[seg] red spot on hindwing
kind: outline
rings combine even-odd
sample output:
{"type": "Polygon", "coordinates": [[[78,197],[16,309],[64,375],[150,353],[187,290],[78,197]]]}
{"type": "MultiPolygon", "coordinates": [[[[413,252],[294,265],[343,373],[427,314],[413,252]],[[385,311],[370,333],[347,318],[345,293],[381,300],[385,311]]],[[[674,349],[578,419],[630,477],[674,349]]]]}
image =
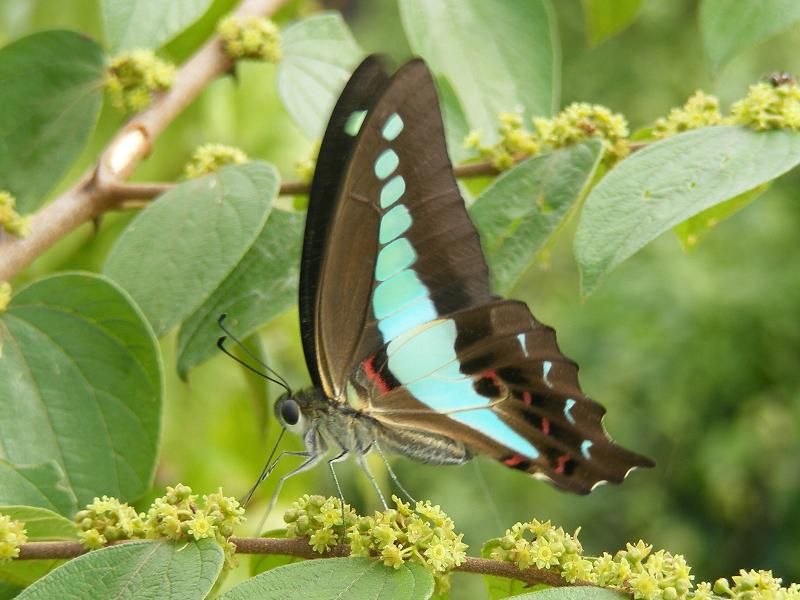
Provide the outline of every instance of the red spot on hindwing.
{"type": "Polygon", "coordinates": [[[550,421],[546,417],[542,417],[541,420],[541,428],[542,432],[546,435],[549,435],[550,431],[550,421]]]}
{"type": "Polygon", "coordinates": [[[503,463],[507,466],[514,467],[528,460],[528,459],[523,456],[519,454],[515,454],[510,457],[504,460],[503,463]]]}
{"type": "Polygon", "coordinates": [[[373,363],[376,356],[372,355],[363,361],[362,364],[363,369],[369,381],[373,383],[377,387],[381,394],[388,392],[391,389],[388,383],[384,380],[379,372],[375,368],[373,363]]]}
{"type": "Polygon", "coordinates": [[[530,407],[532,404],[532,396],[530,391],[526,390],[522,392],[522,398],[524,405],[530,407]]]}
{"type": "Polygon", "coordinates": [[[556,466],[553,471],[558,474],[563,474],[566,464],[570,461],[570,456],[567,454],[558,457],[556,466]]]}

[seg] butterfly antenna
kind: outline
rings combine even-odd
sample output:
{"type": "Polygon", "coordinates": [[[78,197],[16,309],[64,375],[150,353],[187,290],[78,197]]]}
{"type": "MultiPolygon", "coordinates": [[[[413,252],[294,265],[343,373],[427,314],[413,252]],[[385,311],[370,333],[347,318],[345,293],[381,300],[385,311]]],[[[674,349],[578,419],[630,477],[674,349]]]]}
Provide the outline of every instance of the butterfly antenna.
{"type": "Polygon", "coordinates": [[[226,335],[218,339],[217,343],[217,347],[227,355],[253,372],[282,387],[291,395],[291,389],[287,381],[273,369],[267,365],[262,361],[252,352],[225,326],[224,321],[228,315],[222,313],[218,320],[218,326],[226,335]],[[230,338],[252,359],[274,377],[271,377],[259,371],[233,355],[224,347],[225,338],[230,338]]]}
{"type": "MultiPolygon", "coordinates": [[[[270,381],[282,387],[291,395],[291,390],[287,384],[282,380],[277,379],[266,374],[253,367],[231,353],[228,349],[224,347],[224,344],[227,339],[227,336],[222,336],[217,341],[217,346],[222,352],[245,368],[269,381],[270,381]]],[[[262,366],[264,364],[259,362],[262,366]]]]}

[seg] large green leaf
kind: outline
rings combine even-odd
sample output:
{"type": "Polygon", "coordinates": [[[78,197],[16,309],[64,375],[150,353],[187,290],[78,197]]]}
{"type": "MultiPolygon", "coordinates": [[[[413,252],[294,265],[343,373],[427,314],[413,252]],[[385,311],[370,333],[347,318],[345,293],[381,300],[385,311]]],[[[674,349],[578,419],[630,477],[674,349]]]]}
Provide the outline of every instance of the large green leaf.
{"type": "Polygon", "coordinates": [[[800,163],[800,133],[785,131],[758,132],[738,127],[710,127],[687,132],[653,144],[634,154],[615,167],[591,192],[585,203],[576,234],[575,250],[582,276],[582,292],[587,294],[594,290],[605,275],[627,258],[664,232],[710,207],[735,197],[779,176],[800,163]]]}
{"type": "MultiPolygon", "coordinates": [[[[24,522],[27,537],[29,542],[49,540],[76,540],[78,531],[75,523],[54,512],[42,508],[27,506],[6,506],[0,505],[0,514],[7,515],[16,520],[24,522]]],[[[25,587],[64,562],[62,560],[46,559],[37,560],[13,561],[6,563],[0,561],[0,580],[25,587]]]]}
{"type": "Polygon", "coordinates": [[[112,52],[136,49],[155,49],[160,47],[204,14],[211,4],[213,0],[100,0],[106,37],[112,52]]]}
{"type": "Polygon", "coordinates": [[[139,214],[118,239],[105,265],[104,272],[129,291],[149,320],[158,336],[162,335],[202,306],[242,259],[263,227],[279,188],[278,174],[272,166],[255,162],[242,165],[232,165],[204,177],[182,183],[159,198],[139,214]]]}
{"type": "Polygon", "coordinates": [[[419,565],[406,564],[395,570],[374,559],[350,557],[312,560],[282,566],[254,577],[240,584],[221,596],[219,600],[334,600],[342,598],[368,598],[372,600],[421,600],[430,598],[433,592],[433,579],[431,574],[419,565]]]}
{"type": "Polygon", "coordinates": [[[0,50],[0,137],[0,190],[8,190],[16,196],[20,212],[31,212],[41,203],[45,195],[61,178],[83,149],[95,124],[102,100],[104,59],[101,48],[91,39],[71,31],[47,31],[22,38],[0,50]]]}
{"type": "Polygon", "coordinates": [[[204,303],[181,326],[178,342],[178,370],[183,376],[193,366],[210,357],[216,350],[215,342],[222,335],[216,321],[221,314],[228,314],[227,325],[233,328],[237,335],[243,338],[291,306],[296,302],[303,231],[304,215],[280,210],[273,210],[255,242],[237,266],[204,303]]]}
{"type": "Polygon", "coordinates": [[[470,214],[481,235],[481,241],[490,266],[494,291],[505,296],[533,262],[537,253],[560,227],[591,182],[602,154],[602,143],[598,140],[591,141],[528,159],[503,174],[482,193],[470,209],[470,214]]]}
{"type": "Polygon", "coordinates": [[[64,515],[72,515],[77,509],[76,499],[71,489],[67,487],[63,471],[59,463],[53,460],[34,465],[15,465],[5,460],[0,459],[0,504],[7,504],[37,506],[45,508],[64,515]]]}
{"type": "Polygon", "coordinates": [[[706,53],[714,66],[718,68],[738,54],[764,40],[789,28],[800,20],[800,3],[795,0],[761,0],[757,2],[743,2],[739,0],[702,0],[700,7],[700,26],[706,53]]]}
{"type": "Polygon", "coordinates": [[[436,74],[446,76],[460,99],[471,128],[481,130],[486,141],[497,139],[498,113],[520,110],[525,120],[534,115],[550,115],[557,104],[558,84],[558,45],[549,0],[507,0],[503,2],[487,2],[483,0],[442,0],[435,2],[424,0],[400,0],[399,5],[403,24],[412,50],[426,60],[436,74]]]}
{"type": "Polygon", "coordinates": [[[590,45],[595,46],[625,29],[634,21],[641,7],[643,0],[582,0],[586,23],[586,32],[590,45]]]}
{"type": "Polygon", "coordinates": [[[148,541],[132,542],[109,547],[83,555],[61,566],[33,584],[18,596],[19,600],[51,600],[55,598],[116,598],[174,600],[204,599],[215,582],[223,563],[223,553],[221,547],[212,539],[205,539],[197,542],[179,543],[148,541]]]}
{"type": "Polygon", "coordinates": [[[330,12],[315,15],[301,20],[282,31],[282,59],[279,64],[277,82],[279,95],[287,111],[303,133],[311,139],[321,138],[336,100],[352,71],[363,55],[346,24],[339,13],[330,12]]]}
{"type": "Polygon", "coordinates": [[[100,275],[72,273],[53,276],[31,284],[14,296],[7,312],[0,316],[0,414],[14,416],[0,420],[0,457],[17,466],[56,460],[63,470],[66,484],[81,506],[100,494],[109,494],[125,500],[137,499],[148,489],[155,465],[161,413],[162,379],[160,357],[155,338],[142,314],[123,291],[100,275]]]}
{"type": "Polygon", "coordinates": [[[552,587],[538,591],[521,594],[510,597],[516,600],[629,600],[631,595],[599,587],[583,586],[566,586],[564,587],[552,587]]]}

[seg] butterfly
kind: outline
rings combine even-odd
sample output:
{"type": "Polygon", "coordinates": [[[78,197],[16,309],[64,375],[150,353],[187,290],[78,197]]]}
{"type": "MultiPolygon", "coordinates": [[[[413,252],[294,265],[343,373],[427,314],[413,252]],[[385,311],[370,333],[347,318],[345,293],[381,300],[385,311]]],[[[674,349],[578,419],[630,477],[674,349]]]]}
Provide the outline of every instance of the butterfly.
{"type": "Polygon", "coordinates": [[[429,69],[421,59],[411,60],[390,76],[380,57],[370,56],[357,67],[336,104],[322,142],[310,193],[301,264],[299,307],[303,348],[313,387],[284,395],[276,402],[275,413],[285,428],[302,435],[305,460],[292,474],[309,468],[334,451],[330,464],[353,454],[362,464],[366,453],[397,454],[425,463],[456,466],[482,454],[574,493],[585,494],[602,482],[620,483],[633,468],[654,466],[651,460],[613,443],[602,427],[604,408],[584,395],[577,380],[577,365],[559,352],[554,330],[536,321],[525,303],[492,294],[487,263],[453,175],[435,85],[429,69]]]}

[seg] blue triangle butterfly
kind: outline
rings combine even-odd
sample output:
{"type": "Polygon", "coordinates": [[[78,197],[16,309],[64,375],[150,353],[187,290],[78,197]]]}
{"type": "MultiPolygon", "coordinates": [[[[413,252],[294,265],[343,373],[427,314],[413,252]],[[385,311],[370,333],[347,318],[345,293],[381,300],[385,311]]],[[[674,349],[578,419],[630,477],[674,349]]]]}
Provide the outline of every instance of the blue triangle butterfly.
{"type": "Polygon", "coordinates": [[[337,460],[353,454],[361,463],[366,452],[392,453],[430,464],[462,464],[478,453],[582,495],[604,481],[620,483],[633,468],[652,466],[653,462],[610,441],[601,424],[604,409],[584,395],[577,380],[577,365],[560,354],[553,329],[538,323],[524,303],[500,298],[490,291],[489,273],[476,230],[469,219],[448,158],[437,95],[430,72],[422,60],[411,60],[390,77],[379,58],[368,57],[356,70],[338,99],[323,140],[311,189],[303,250],[299,300],[302,341],[313,388],[284,396],[276,403],[276,414],[284,425],[303,436],[306,460],[296,471],[307,469],[332,450],[337,460]]]}

